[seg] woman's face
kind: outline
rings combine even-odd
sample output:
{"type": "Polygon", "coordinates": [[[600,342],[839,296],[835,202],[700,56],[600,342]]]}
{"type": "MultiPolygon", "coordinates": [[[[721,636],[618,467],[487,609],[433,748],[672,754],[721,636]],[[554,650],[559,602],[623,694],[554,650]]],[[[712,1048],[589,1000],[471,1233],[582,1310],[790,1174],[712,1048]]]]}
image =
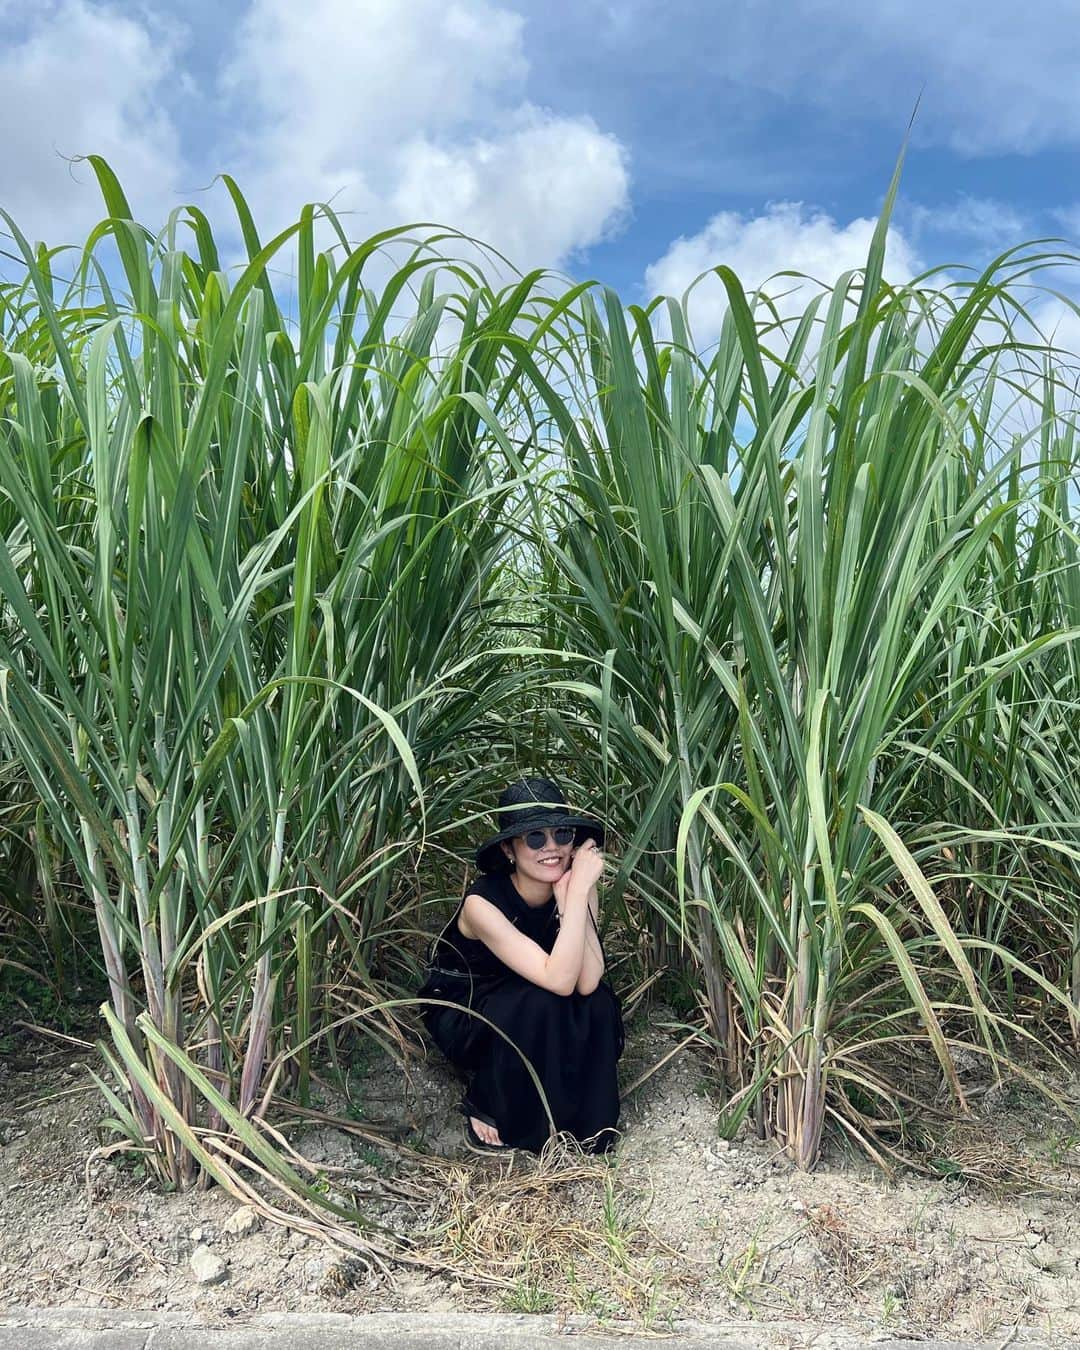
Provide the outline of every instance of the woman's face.
{"type": "Polygon", "coordinates": [[[517,836],[503,843],[504,852],[514,865],[517,875],[552,884],[560,878],[570,865],[574,846],[573,840],[565,844],[556,843],[551,829],[545,831],[545,839],[542,846],[535,850],[530,847],[524,836],[517,836]]]}

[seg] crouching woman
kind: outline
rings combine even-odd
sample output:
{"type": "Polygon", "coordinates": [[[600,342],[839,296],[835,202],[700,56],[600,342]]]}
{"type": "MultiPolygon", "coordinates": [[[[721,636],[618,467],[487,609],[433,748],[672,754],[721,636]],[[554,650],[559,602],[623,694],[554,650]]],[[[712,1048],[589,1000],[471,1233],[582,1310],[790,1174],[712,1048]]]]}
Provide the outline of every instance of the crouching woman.
{"type": "Polygon", "coordinates": [[[467,1082],[462,1108],[471,1145],[484,1150],[520,1147],[538,1152],[553,1128],[570,1133],[591,1151],[606,1151],[615,1143],[619,1106],[616,1064],[624,1044],[619,1001],[603,978],[605,966],[598,930],[598,883],[602,874],[604,829],[597,819],[569,811],[559,786],[544,778],[527,778],[510,785],[499,798],[499,832],[479,846],[475,857],[480,874],[469,886],[462,903],[433,946],[431,968],[419,996],[452,1001],[457,1007],[424,1006],[423,1018],[434,1041],[467,1082]],[[544,1092],[545,1108],[524,1059],[530,1064],[544,1092]]]}

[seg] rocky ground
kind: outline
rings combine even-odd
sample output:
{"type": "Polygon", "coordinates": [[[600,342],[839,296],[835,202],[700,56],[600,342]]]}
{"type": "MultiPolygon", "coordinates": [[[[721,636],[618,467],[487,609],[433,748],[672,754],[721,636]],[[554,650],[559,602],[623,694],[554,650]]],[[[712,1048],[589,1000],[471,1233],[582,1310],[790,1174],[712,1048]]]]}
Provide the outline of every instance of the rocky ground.
{"type": "MultiPolygon", "coordinates": [[[[814,1174],[795,1173],[769,1145],[750,1137],[721,1141],[706,1059],[688,1047],[671,1056],[624,1104],[624,1139],[610,1164],[565,1153],[546,1158],[477,1158],[464,1149],[454,1079],[436,1062],[413,1064],[406,1075],[389,1058],[356,1067],[363,1088],[353,1132],[313,1121],[290,1128],[287,1136],[327,1186],[358,1186],[366,1213],[410,1240],[402,1259],[383,1262],[267,1220],[267,1212],[243,1207],[219,1189],[162,1195],[130,1160],[100,1153],[102,1104],[87,1075],[96,1056],[23,1032],[10,1037],[0,1071],[0,1307],[155,1308],[217,1322],[267,1311],[488,1310],[582,1315],[598,1324],[662,1330],[675,1319],[839,1323],[877,1333],[963,1336],[1035,1330],[1052,1340],[1080,1336],[1080,1153],[1068,1119],[1016,1084],[982,1095],[978,1121],[957,1128],[926,1175],[907,1172],[891,1179],[837,1146],[814,1174]],[[375,1143],[383,1129],[399,1142],[375,1143]]],[[[622,1068],[625,1088],[671,1052],[681,1036],[656,1011],[631,1035],[622,1068]]],[[[1061,1093],[1080,1102],[1080,1082],[1067,1082],[1061,1093]]]]}

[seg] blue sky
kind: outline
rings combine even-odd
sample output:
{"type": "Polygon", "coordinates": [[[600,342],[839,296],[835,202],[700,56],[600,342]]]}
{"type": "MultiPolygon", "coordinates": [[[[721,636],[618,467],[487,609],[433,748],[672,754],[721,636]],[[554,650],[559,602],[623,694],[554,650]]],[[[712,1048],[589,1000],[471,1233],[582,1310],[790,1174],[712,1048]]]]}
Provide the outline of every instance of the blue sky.
{"type": "Polygon", "coordinates": [[[1007,245],[1041,234],[1080,235],[1080,33],[1075,2],[1031,0],[1021,7],[994,0],[742,0],[610,0],[250,0],[245,5],[193,0],[182,10],[156,1],[43,0],[33,7],[0,0],[1,202],[32,237],[77,241],[101,212],[89,171],[62,158],[97,151],[114,163],[142,219],[158,224],[170,206],[192,199],[226,223],[225,193],[207,185],[223,169],[240,179],[266,232],[290,220],[302,200],[333,198],[357,237],[403,220],[437,218],[488,238],[522,266],[549,265],[614,283],[627,299],[684,287],[705,267],[726,261],[752,286],[779,267],[805,268],[827,281],[860,261],[914,105],[921,95],[889,257],[896,277],[936,263],[979,263],[1007,245]]]}

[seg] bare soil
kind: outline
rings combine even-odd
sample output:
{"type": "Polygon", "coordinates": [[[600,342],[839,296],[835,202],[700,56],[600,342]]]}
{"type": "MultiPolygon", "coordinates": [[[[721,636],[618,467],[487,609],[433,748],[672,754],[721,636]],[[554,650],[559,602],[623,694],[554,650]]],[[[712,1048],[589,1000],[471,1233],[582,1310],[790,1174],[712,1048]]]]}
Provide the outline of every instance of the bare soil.
{"type": "MultiPolygon", "coordinates": [[[[463,1145],[457,1080],[434,1058],[403,1071],[387,1058],[356,1066],[362,1125],[397,1135],[393,1147],[325,1125],[299,1125],[289,1131],[291,1144],[334,1182],[346,1176],[367,1189],[370,1215],[410,1239],[410,1261],[385,1270],[253,1214],[247,1232],[231,1233],[237,1202],[218,1188],[163,1195],[129,1161],[100,1155],[102,1104],[86,1073],[97,1058],[21,1032],[0,1062],[0,1307],[82,1307],[164,1309],[214,1323],[259,1312],[312,1309],[352,1312],[384,1310],[558,1312],[616,1328],[631,1324],[661,1331],[677,1319],[829,1324],[895,1335],[975,1336],[1037,1332],[1059,1344],[1080,1334],[1080,1147],[1068,1119],[1017,1082],[978,1095],[979,1113],[926,1155],[932,1174],[886,1175],[836,1143],[814,1174],[795,1172],[769,1144],[747,1136],[728,1144],[719,1138],[707,1057],[689,1046],[668,1059],[624,1103],[623,1138],[611,1163],[556,1150],[550,1157],[475,1157],[463,1145]],[[218,1283],[199,1284],[190,1259],[198,1247],[221,1259],[218,1283]]],[[[672,1051],[682,1035],[656,1009],[630,1036],[621,1071],[625,1088],[672,1051]]],[[[1080,1080],[1057,1084],[1069,1104],[1080,1104],[1080,1080]]],[[[328,1093],[327,1110],[343,1106],[328,1093]]]]}

